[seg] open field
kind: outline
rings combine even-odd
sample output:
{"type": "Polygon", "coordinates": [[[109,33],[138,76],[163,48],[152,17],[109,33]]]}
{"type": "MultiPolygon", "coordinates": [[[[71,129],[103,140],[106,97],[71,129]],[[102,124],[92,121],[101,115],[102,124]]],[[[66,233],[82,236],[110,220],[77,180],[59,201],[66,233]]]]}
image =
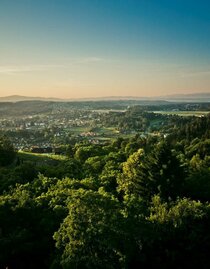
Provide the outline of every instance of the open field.
{"type": "Polygon", "coordinates": [[[186,116],[195,116],[199,117],[207,115],[209,112],[210,114],[210,111],[153,111],[154,113],[167,115],[171,115],[186,116]]]}
{"type": "Polygon", "coordinates": [[[76,126],[74,127],[70,127],[69,129],[70,133],[75,134],[79,134],[84,132],[88,132],[90,129],[90,127],[82,126],[76,126]]]}
{"type": "Polygon", "coordinates": [[[43,162],[51,160],[63,161],[67,159],[67,157],[62,155],[49,154],[45,153],[34,153],[28,152],[18,151],[18,157],[22,160],[27,161],[31,161],[35,162],[40,161],[38,162],[43,161],[43,162]]]}

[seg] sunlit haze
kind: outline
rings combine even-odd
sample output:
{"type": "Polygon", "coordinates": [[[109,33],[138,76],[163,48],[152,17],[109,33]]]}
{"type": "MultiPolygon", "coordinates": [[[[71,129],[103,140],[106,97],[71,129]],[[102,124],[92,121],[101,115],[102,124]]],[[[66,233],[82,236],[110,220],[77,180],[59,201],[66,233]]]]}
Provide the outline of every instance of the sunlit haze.
{"type": "Polygon", "coordinates": [[[17,0],[0,0],[0,96],[18,95],[68,98],[100,97],[107,96],[158,96],[172,94],[210,92],[210,1],[206,0],[167,0],[82,0],[17,0]]]}

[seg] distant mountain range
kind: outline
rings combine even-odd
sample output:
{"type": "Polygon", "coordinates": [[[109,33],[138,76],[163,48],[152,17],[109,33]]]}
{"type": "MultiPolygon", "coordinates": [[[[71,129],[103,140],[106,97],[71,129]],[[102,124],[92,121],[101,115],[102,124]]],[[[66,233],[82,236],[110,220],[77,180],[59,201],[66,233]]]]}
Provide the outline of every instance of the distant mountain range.
{"type": "Polygon", "coordinates": [[[161,98],[168,101],[195,101],[210,102],[210,92],[208,93],[201,93],[185,94],[178,94],[168,95],[160,97],[161,98]]]}
{"type": "Polygon", "coordinates": [[[42,101],[64,101],[61,99],[57,98],[53,98],[37,97],[24,96],[18,95],[12,95],[10,96],[0,97],[0,102],[11,102],[28,101],[33,101],[37,100],[42,101]]]}
{"type": "Polygon", "coordinates": [[[9,102],[30,101],[36,101],[34,100],[41,101],[49,101],[58,102],[79,101],[93,101],[124,100],[143,100],[154,101],[159,100],[175,102],[210,102],[210,93],[195,93],[193,94],[178,94],[168,95],[153,97],[147,97],[127,96],[115,96],[86,98],[68,99],[54,98],[48,97],[50,98],[40,97],[34,97],[26,96],[14,95],[2,97],[0,97],[0,102],[9,102]]]}

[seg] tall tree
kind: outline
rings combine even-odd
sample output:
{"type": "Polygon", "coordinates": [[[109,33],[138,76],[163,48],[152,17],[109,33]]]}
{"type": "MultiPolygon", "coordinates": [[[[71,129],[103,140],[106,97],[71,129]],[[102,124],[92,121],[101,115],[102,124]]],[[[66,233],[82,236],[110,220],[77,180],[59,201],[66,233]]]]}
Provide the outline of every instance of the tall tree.
{"type": "Polygon", "coordinates": [[[8,138],[4,136],[1,136],[0,139],[0,166],[5,166],[10,164],[14,161],[16,154],[14,148],[12,144],[8,138]]]}
{"type": "Polygon", "coordinates": [[[121,176],[118,181],[119,183],[119,190],[121,190],[126,194],[136,194],[142,196],[146,201],[150,201],[150,200],[155,194],[159,194],[162,198],[166,200],[170,199],[174,199],[181,194],[184,177],[184,170],[179,161],[166,141],[161,143],[157,144],[153,151],[147,155],[143,154],[140,150],[129,157],[128,161],[123,165],[123,172],[121,176]]]}

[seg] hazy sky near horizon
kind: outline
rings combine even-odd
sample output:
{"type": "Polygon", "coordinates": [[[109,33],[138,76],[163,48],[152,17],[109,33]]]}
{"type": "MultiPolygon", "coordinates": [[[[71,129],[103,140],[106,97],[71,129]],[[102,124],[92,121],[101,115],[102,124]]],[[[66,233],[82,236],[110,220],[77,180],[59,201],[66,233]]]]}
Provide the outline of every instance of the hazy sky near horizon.
{"type": "Polygon", "coordinates": [[[16,95],[69,98],[115,96],[154,96],[181,93],[210,92],[210,0],[205,0],[67,0],[0,0],[0,96],[16,95]]]}

